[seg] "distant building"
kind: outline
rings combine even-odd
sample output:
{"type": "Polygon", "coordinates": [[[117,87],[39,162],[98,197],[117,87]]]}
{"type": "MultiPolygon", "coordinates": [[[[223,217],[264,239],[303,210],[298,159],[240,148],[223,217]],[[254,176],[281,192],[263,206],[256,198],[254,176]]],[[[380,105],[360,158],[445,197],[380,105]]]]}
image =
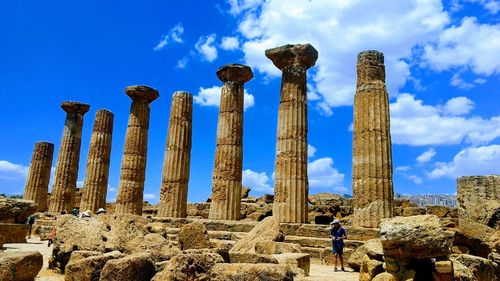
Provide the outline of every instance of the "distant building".
{"type": "Polygon", "coordinates": [[[454,194],[418,194],[414,195],[402,194],[396,194],[396,198],[404,198],[408,199],[413,203],[414,203],[420,207],[424,207],[428,205],[437,205],[450,207],[454,208],[457,206],[456,195],[454,194]]]}

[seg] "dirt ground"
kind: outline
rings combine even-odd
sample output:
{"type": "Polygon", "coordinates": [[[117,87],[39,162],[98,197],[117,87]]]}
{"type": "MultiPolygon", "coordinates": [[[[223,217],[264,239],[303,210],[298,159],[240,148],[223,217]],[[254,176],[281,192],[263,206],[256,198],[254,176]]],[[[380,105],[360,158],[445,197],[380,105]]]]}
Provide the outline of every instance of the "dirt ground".
{"type": "MultiPolygon", "coordinates": [[[[35,280],[38,281],[64,281],[64,275],[59,274],[47,269],[48,265],[48,260],[52,251],[52,247],[47,247],[47,241],[40,241],[39,237],[36,237],[28,239],[28,243],[5,244],[4,247],[5,251],[38,251],[44,256],[44,264],[42,269],[35,280]]],[[[321,265],[319,259],[311,259],[310,276],[295,279],[299,281],[357,281],[359,278],[359,273],[354,272],[350,269],[346,269],[349,271],[343,272],[339,271],[335,272],[333,266],[321,265]]]]}

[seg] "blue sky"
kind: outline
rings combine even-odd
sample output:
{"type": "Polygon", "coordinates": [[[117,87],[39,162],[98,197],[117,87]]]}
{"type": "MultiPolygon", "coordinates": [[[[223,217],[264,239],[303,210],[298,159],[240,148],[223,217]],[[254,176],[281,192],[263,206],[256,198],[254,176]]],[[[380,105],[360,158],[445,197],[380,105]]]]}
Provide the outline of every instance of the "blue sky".
{"type": "Polygon", "coordinates": [[[204,201],[210,194],[220,89],[221,83],[214,74],[218,67],[228,63],[245,63],[253,68],[255,78],[246,84],[244,136],[244,184],[250,186],[254,195],[272,191],[280,78],[280,73],[264,55],[265,49],[289,43],[311,43],[319,50],[318,64],[308,72],[309,122],[309,159],[310,193],[329,192],[351,193],[352,120],[356,54],[367,49],[377,49],[385,53],[388,91],[390,96],[395,191],[401,193],[454,193],[456,176],[500,173],[500,80],[500,0],[440,1],[436,0],[406,1],[348,1],[231,0],[226,1],[120,1],[119,5],[105,1],[1,1],[0,7],[0,193],[22,194],[34,143],[40,139],[55,143],[54,167],[56,162],[65,115],[59,104],[65,100],[78,100],[92,105],[85,117],[80,162],[79,181],[83,182],[90,137],[95,111],[100,108],[107,108],[115,113],[108,199],[113,200],[116,196],[130,101],[123,91],[127,85],[144,84],[159,89],[160,97],[151,106],[145,199],[154,202],[158,201],[171,98],[173,91],[184,90],[194,94],[193,139],[189,201],[204,201]]]}

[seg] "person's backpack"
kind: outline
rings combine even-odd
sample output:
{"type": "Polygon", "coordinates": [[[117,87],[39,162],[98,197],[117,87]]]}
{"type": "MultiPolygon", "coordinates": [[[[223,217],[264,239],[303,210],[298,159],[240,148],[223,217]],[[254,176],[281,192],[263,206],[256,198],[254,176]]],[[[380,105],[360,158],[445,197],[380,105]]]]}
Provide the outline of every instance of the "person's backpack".
{"type": "Polygon", "coordinates": [[[35,216],[31,215],[30,217],[29,215],[28,222],[30,224],[34,224],[35,222],[35,216]]]}

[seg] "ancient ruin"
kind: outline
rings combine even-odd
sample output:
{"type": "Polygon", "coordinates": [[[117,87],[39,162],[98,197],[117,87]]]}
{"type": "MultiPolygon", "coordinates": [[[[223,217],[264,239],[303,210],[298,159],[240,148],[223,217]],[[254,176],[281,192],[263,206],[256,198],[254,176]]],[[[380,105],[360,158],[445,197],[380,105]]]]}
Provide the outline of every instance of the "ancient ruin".
{"type": "Polygon", "coordinates": [[[48,212],[58,213],[62,211],[70,211],[73,209],[78,173],[80,154],[83,119],[85,113],[89,111],[90,105],[82,103],[66,101],[61,104],[61,108],[66,112],[66,117],[64,129],[58,156],[50,201],[48,208],[48,212]]]}
{"type": "Polygon", "coordinates": [[[357,70],[357,77],[356,93],[354,99],[353,153],[352,186],[354,202],[353,226],[377,228],[381,219],[391,217],[393,213],[392,155],[390,128],[389,103],[385,83],[385,70],[383,54],[377,51],[371,50],[358,53],[357,70]]]}
{"type": "Polygon", "coordinates": [[[158,216],[182,218],[186,216],[189,175],[190,171],[190,164],[192,137],[192,116],[193,98],[191,94],[187,92],[178,91],[173,94],[172,99],[169,124],[162,175],[162,181],[160,193],[160,201],[158,209],[158,216]]]}
{"type": "Polygon", "coordinates": [[[307,119],[307,93],[306,88],[307,82],[306,73],[309,68],[315,65],[318,55],[317,49],[308,44],[303,45],[287,45],[265,51],[265,55],[272,61],[274,65],[282,71],[282,79],[278,117],[274,189],[275,193],[273,209],[273,214],[280,222],[307,223],[308,204],[307,200],[308,190],[307,157],[307,134],[308,130],[307,119]]]}
{"type": "Polygon", "coordinates": [[[306,71],[315,64],[319,53],[310,45],[287,45],[266,51],[266,55],[283,73],[279,105],[275,171],[275,194],[250,195],[250,188],[242,186],[244,84],[254,76],[248,66],[233,64],[222,66],[216,74],[223,83],[217,132],[212,196],[204,203],[187,203],[192,136],[193,96],[186,92],[175,92],[172,101],[163,168],[160,204],[152,205],[143,200],[149,124],[150,103],[159,97],[158,91],[146,86],[128,86],[125,93],[132,99],[116,203],[105,203],[114,115],[106,110],[97,110],[87,161],[87,171],[82,194],[75,188],[83,118],[90,106],[66,101],[62,107],[68,113],[59,154],[55,180],[49,212],[45,212],[43,193],[47,193],[53,147],[50,143],[36,143],[26,186],[25,200],[0,196],[0,280],[98,280],[102,281],[181,280],[250,280],[255,281],[284,280],[437,281],[498,281],[500,274],[500,175],[462,177],[457,180],[458,208],[433,205],[419,206],[407,198],[393,197],[392,163],[388,100],[385,84],[384,57],[377,51],[361,52],[358,57],[358,77],[354,111],[353,176],[353,197],[329,193],[309,194],[307,163],[307,112],[306,71]],[[343,250],[346,272],[334,272],[335,256],[332,249],[331,223],[337,219],[347,232],[343,250]],[[83,211],[106,207],[107,213],[94,214],[83,211]],[[59,212],[78,206],[82,212],[69,214],[59,212]]]}
{"type": "Polygon", "coordinates": [[[36,142],[33,152],[24,192],[23,199],[34,201],[37,205],[37,211],[43,212],[46,211],[47,205],[47,196],[53,157],[54,147],[54,143],[44,142],[36,142]]]}
{"type": "Polygon", "coordinates": [[[100,208],[106,208],[106,198],[108,183],[109,170],[114,116],[113,113],[105,109],[101,109],[96,112],[94,124],[90,144],[90,148],[88,153],[86,173],[83,192],[80,205],[80,210],[89,210],[95,213],[100,208]]]}
{"type": "Polygon", "coordinates": [[[254,77],[252,71],[248,66],[237,64],[230,64],[222,67],[217,71],[217,77],[224,83],[221,90],[220,107],[217,131],[216,147],[212,183],[212,200],[209,217],[212,219],[229,220],[240,220],[243,155],[243,122],[244,100],[244,84],[254,77]]]}
{"type": "Polygon", "coordinates": [[[159,95],[158,91],[150,87],[141,85],[139,86],[130,86],[125,89],[126,94],[130,97],[132,101],[125,141],[124,151],[122,161],[121,172],[115,212],[118,214],[133,214],[142,215],[144,185],[147,154],[147,149],[150,111],[150,103],[157,99],[159,95]]]}

